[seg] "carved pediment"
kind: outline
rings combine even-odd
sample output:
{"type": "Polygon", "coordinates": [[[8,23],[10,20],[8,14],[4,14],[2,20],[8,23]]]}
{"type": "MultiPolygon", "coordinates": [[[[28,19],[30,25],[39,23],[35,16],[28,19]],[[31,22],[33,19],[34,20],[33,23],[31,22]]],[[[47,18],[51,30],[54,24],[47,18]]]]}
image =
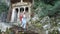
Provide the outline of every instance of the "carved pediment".
{"type": "MultiPolygon", "coordinates": [[[[14,3],[21,2],[21,0],[11,0],[12,5],[14,3]]],[[[32,3],[34,1],[32,0],[23,0],[23,2],[28,2],[32,3]]]]}

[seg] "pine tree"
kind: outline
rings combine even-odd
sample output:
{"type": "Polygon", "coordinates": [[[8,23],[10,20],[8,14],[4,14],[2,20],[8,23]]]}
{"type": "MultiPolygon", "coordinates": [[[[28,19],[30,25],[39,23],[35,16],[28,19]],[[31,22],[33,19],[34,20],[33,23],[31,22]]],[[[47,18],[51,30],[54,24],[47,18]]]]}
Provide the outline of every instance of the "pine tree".
{"type": "Polygon", "coordinates": [[[37,15],[41,17],[42,16],[48,16],[46,15],[50,16],[54,16],[56,12],[57,14],[60,10],[59,7],[60,9],[59,5],[60,7],[60,0],[37,0],[39,1],[35,0],[34,2],[35,4],[34,5],[35,13],[39,14],[37,15]]]}

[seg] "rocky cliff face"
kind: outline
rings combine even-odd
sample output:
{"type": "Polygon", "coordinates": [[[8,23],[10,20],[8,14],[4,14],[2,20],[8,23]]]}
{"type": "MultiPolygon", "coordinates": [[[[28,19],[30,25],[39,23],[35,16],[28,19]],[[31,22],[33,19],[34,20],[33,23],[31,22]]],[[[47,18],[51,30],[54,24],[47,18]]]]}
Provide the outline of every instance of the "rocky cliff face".
{"type": "Polygon", "coordinates": [[[2,12],[0,18],[1,23],[2,22],[6,22],[7,15],[6,12],[2,12]]]}
{"type": "Polygon", "coordinates": [[[5,22],[6,22],[7,14],[8,8],[10,4],[10,0],[0,0],[0,21],[5,22]]]}

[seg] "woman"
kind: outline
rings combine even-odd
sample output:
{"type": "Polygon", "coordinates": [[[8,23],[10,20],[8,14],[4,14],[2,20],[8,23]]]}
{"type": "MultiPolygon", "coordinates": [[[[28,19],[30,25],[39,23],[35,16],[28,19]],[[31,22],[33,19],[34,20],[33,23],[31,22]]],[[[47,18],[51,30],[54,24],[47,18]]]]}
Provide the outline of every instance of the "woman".
{"type": "Polygon", "coordinates": [[[27,22],[25,12],[23,15],[22,22],[22,26],[25,30],[26,28],[26,20],[27,22]]]}

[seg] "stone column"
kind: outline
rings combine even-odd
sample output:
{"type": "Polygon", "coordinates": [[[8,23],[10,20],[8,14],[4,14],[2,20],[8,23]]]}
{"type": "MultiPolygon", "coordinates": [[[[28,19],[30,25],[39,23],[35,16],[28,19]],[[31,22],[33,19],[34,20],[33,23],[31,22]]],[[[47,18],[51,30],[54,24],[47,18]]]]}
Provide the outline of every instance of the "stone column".
{"type": "Polygon", "coordinates": [[[25,11],[25,6],[24,8],[24,13],[25,11]]]}
{"type": "Polygon", "coordinates": [[[20,17],[19,19],[20,12],[20,8],[18,8],[18,16],[17,21],[18,25],[20,22],[20,17]]]}
{"type": "Polygon", "coordinates": [[[14,18],[15,14],[14,16],[15,10],[14,8],[12,11],[11,22],[14,22],[14,18]]]}
{"type": "Polygon", "coordinates": [[[19,18],[19,10],[18,12],[18,16],[17,21],[19,18]]]}
{"type": "Polygon", "coordinates": [[[21,4],[23,1],[24,0],[21,0],[21,4]]]}
{"type": "Polygon", "coordinates": [[[29,9],[29,19],[31,16],[30,17],[31,12],[31,9],[29,5],[28,9],[29,7],[28,11],[29,9]]]}

